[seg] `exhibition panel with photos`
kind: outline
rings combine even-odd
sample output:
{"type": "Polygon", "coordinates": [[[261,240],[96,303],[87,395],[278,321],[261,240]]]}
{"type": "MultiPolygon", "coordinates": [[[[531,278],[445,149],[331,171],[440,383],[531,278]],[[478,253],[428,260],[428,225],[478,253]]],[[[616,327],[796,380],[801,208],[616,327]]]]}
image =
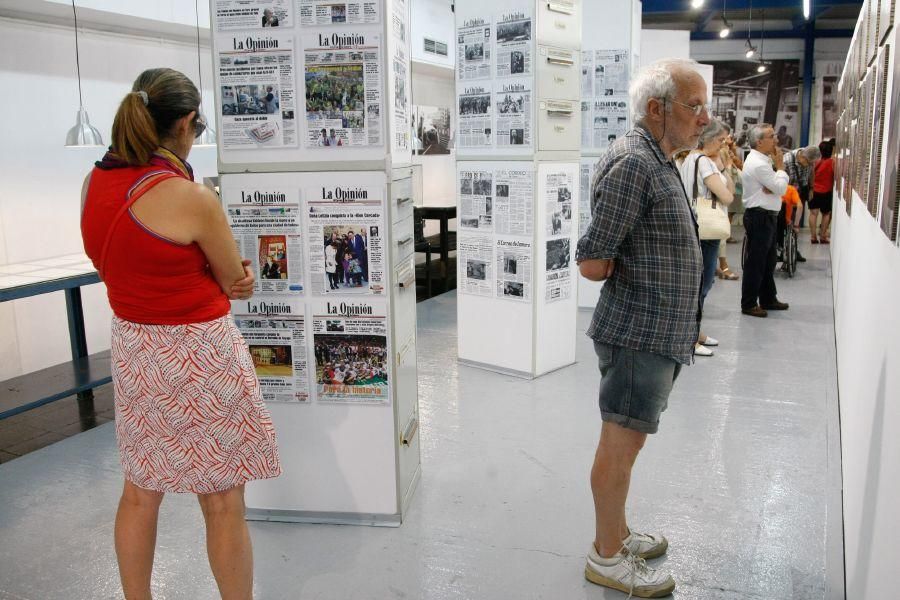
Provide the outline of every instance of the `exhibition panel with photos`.
{"type": "Polygon", "coordinates": [[[221,199],[242,256],[251,259],[257,282],[252,300],[232,302],[232,313],[250,349],[264,398],[276,425],[284,471],[281,477],[253,483],[246,488],[249,519],[398,525],[419,477],[415,288],[412,211],[415,192],[411,181],[409,0],[210,0],[221,199]]]}
{"type": "Polygon", "coordinates": [[[900,291],[900,212],[897,205],[900,198],[900,58],[897,51],[900,40],[896,0],[868,1],[863,6],[836,91],[836,113],[835,188],[833,209],[831,253],[838,385],[840,402],[844,560],[846,567],[847,598],[893,596],[893,582],[877,575],[896,566],[898,554],[893,534],[899,522],[896,511],[876,510],[872,507],[892,505],[898,490],[897,479],[890,476],[897,455],[896,404],[898,385],[894,367],[900,354],[900,327],[896,318],[897,295],[900,291]]]}
{"type": "MultiPolygon", "coordinates": [[[[641,33],[641,0],[627,0],[619,3],[585,2],[583,8],[581,64],[580,71],[581,121],[579,181],[578,237],[586,232],[591,216],[591,201],[590,186],[596,164],[609,145],[630,130],[631,122],[628,89],[632,75],[638,65],[641,33]]],[[[604,282],[595,282],[577,275],[577,304],[580,308],[594,309],[604,282]]]]}
{"type": "Polygon", "coordinates": [[[458,358],[465,363],[526,378],[535,377],[575,362],[576,306],[574,253],[578,232],[580,110],[581,0],[538,1],[534,0],[459,0],[455,3],[457,55],[456,76],[458,260],[458,358]]]}

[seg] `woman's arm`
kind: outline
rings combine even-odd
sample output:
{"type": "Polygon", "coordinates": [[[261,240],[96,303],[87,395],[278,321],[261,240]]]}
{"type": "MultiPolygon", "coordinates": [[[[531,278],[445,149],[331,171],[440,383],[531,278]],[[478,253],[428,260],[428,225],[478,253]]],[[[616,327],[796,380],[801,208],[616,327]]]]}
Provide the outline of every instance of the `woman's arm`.
{"type": "Polygon", "coordinates": [[[232,233],[218,198],[212,190],[199,184],[191,184],[194,189],[195,198],[190,202],[193,226],[193,239],[200,247],[206,256],[214,277],[224,292],[230,295],[233,286],[247,276],[232,233]]]}
{"type": "Polygon", "coordinates": [[[733,194],[734,190],[734,184],[727,175],[724,178],[728,183],[723,182],[723,176],[718,173],[713,173],[702,180],[708,189],[714,194],[719,201],[726,205],[730,205],[734,198],[733,194]]]}

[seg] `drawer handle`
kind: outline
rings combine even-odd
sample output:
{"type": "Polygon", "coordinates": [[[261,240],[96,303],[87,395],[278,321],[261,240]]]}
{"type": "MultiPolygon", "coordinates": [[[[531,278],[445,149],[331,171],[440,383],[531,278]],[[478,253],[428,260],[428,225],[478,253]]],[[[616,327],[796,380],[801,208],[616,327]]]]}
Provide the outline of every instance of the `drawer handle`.
{"type": "Polygon", "coordinates": [[[553,56],[547,56],[547,62],[551,64],[565,66],[574,66],[574,60],[570,58],[557,57],[553,56]]]}
{"type": "Polygon", "coordinates": [[[398,205],[402,205],[410,202],[414,199],[411,197],[405,197],[403,198],[399,198],[397,199],[397,203],[398,205]]]}
{"type": "Polygon", "coordinates": [[[548,109],[547,112],[548,116],[567,117],[571,116],[574,112],[570,109],[564,109],[558,108],[556,109],[548,109]]]}
{"type": "Polygon", "coordinates": [[[402,246],[410,243],[414,240],[412,236],[408,236],[406,237],[401,239],[397,241],[397,246],[402,246]]]}
{"type": "Polygon", "coordinates": [[[552,0],[547,2],[547,9],[550,11],[570,15],[574,14],[574,3],[570,1],[560,0],[553,1],[552,0]]]}
{"type": "Polygon", "coordinates": [[[407,424],[402,434],[401,439],[401,444],[407,446],[408,446],[416,434],[418,427],[418,418],[414,415],[407,424]]]}
{"type": "Polygon", "coordinates": [[[415,275],[413,274],[407,277],[408,278],[404,280],[399,282],[399,287],[405,289],[414,288],[416,282],[415,275]]]}

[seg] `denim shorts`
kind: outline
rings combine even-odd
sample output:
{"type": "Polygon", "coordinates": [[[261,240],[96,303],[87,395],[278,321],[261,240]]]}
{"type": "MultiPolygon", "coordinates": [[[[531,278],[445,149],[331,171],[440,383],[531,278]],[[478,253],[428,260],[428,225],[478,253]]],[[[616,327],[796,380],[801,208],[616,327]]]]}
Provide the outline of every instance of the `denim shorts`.
{"type": "Polygon", "coordinates": [[[599,403],[602,419],[642,433],[657,433],[661,413],[667,408],[668,398],[682,365],[670,358],[657,354],[594,341],[595,351],[599,360],[599,368],[602,376],[599,391],[599,403]]]}

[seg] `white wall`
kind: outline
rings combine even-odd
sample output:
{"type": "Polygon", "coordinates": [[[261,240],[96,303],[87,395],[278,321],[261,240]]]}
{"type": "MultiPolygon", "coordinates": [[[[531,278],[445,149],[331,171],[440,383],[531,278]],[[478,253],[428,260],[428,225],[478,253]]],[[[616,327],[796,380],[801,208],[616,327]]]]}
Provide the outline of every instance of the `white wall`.
{"type": "MultiPolygon", "coordinates": [[[[66,133],[73,124],[78,106],[73,29],[45,24],[0,18],[0,88],[21,99],[22,110],[8,115],[3,128],[4,143],[0,148],[0,265],[82,251],[79,227],[79,193],[83,177],[103,151],[98,149],[68,149],[63,146],[66,133]]],[[[79,35],[84,103],[93,123],[107,142],[116,107],[140,71],[148,67],[167,66],[181,70],[197,81],[197,46],[162,40],[85,31],[79,35]]],[[[69,360],[70,356],[64,296],[58,293],[0,304],[0,380],[69,360]]],[[[88,345],[91,352],[108,348],[110,312],[102,284],[83,288],[88,345]]],[[[189,157],[199,178],[216,174],[214,149],[198,149],[189,157]]],[[[212,110],[211,61],[207,47],[202,55],[207,113],[212,110]]]]}
{"type": "Polygon", "coordinates": [[[647,65],[664,58],[686,58],[690,57],[691,48],[690,31],[681,30],[643,29],[640,36],[641,60],[641,65],[647,65]]]}
{"type": "Polygon", "coordinates": [[[412,0],[411,9],[411,57],[413,61],[429,63],[444,66],[451,69],[455,68],[456,46],[455,42],[454,15],[450,8],[451,0],[412,0]],[[425,53],[423,41],[424,37],[447,44],[448,53],[446,57],[425,53]]]}

